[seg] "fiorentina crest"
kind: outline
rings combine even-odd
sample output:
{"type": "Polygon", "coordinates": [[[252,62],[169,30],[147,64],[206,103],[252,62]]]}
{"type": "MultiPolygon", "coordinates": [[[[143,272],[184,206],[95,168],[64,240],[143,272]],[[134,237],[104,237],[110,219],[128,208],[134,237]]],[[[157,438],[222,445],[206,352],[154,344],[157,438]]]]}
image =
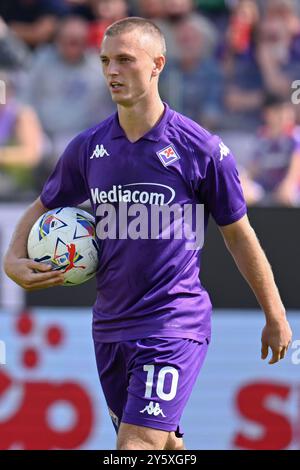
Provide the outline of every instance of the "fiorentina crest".
{"type": "Polygon", "coordinates": [[[157,154],[163,165],[166,167],[178,160],[180,159],[180,158],[175,149],[173,146],[174,145],[170,145],[157,152],[157,154]]]}

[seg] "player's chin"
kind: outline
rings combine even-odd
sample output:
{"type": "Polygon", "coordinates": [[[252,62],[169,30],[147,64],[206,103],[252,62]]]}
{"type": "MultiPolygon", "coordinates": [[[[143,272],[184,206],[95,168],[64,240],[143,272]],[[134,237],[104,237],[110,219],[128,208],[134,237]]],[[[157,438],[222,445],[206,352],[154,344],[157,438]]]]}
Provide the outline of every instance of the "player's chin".
{"type": "Polygon", "coordinates": [[[117,104],[119,104],[123,101],[122,98],[116,96],[112,94],[111,97],[114,103],[115,102],[117,104]]]}
{"type": "Polygon", "coordinates": [[[117,104],[125,106],[130,106],[133,104],[133,100],[130,97],[126,96],[122,95],[124,96],[113,94],[112,95],[112,100],[117,104]]]}

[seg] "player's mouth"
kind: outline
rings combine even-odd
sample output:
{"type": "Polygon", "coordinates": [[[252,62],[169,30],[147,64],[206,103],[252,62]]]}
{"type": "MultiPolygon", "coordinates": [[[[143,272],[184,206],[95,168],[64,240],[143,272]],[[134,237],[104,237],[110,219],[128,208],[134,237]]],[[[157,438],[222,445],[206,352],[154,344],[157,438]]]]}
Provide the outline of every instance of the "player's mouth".
{"type": "Polygon", "coordinates": [[[120,91],[120,90],[124,85],[122,83],[115,81],[111,81],[110,84],[110,88],[112,92],[116,92],[120,91]]]}

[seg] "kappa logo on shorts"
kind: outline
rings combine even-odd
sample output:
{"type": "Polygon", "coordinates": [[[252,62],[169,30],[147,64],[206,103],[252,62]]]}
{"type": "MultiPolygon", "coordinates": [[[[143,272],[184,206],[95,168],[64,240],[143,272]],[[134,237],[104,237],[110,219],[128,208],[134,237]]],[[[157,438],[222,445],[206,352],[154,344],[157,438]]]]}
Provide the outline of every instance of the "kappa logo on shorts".
{"type": "Polygon", "coordinates": [[[156,416],[161,415],[162,417],[166,417],[160,407],[159,403],[155,403],[155,406],[153,401],[150,401],[149,405],[148,405],[142,410],[139,412],[142,413],[146,412],[150,415],[152,415],[156,416]]]}
{"type": "Polygon", "coordinates": [[[156,153],[163,165],[166,167],[178,160],[180,159],[180,158],[175,149],[173,145],[170,145],[157,152],[156,153]]]}

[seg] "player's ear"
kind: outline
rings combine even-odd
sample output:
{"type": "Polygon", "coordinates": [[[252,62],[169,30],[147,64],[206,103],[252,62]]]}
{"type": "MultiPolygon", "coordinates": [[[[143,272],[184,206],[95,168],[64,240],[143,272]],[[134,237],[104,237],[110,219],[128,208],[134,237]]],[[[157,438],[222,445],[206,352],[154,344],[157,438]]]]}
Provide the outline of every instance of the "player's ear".
{"type": "Polygon", "coordinates": [[[161,55],[153,59],[154,64],[153,65],[152,76],[157,76],[160,74],[164,67],[165,63],[165,57],[162,55],[161,55]]]}

